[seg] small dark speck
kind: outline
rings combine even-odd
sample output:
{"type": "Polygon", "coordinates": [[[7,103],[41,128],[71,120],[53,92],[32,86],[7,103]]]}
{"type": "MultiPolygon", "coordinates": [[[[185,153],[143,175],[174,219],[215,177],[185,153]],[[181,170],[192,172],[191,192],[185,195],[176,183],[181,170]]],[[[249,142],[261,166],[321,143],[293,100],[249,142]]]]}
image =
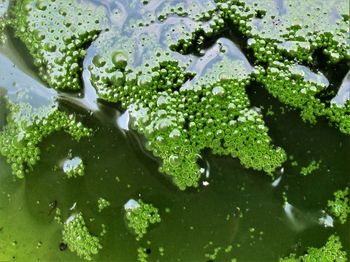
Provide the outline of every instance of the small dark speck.
{"type": "Polygon", "coordinates": [[[68,248],[67,244],[63,243],[62,241],[59,245],[59,247],[60,251],[64,251],[67,250],[67,246],[68,248]]]}
{"type": "Polygon", "coordinates": [[[151,254],[151,252],[152,252],[150,248],[147,248],[146,251],[147,254],[151,254]]]}

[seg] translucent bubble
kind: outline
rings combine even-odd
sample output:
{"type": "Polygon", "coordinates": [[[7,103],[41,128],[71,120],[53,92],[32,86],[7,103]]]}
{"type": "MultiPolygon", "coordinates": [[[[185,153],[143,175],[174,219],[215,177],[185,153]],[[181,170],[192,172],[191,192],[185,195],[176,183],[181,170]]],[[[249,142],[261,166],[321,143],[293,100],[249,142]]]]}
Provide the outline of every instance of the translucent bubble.
{"type": "Polygon", "coordinates": [[[169,135],[170,138],[177,138],[181,136],[181,133],[179,129],[174,129],[169,135]]]}
{"type": "Polygon", "coordinates": [[[225,91],[225,89],[223,87],[219,86],[215,87],[212,89],[212,94],[216,96],[220,96],[224,95],[225,91]]]}
{"type": "Polygon", "coordinates": [[[43,0],[39,0],[38,2],[37,0],[36,6],[38,9],[43,11],[46,10],[47,6],[47,5],[43,0]]]}
{"type": "Polygon", "coordinates": [[[126,67],[127,63],[127,58],[126,54],[120,51],[116,52],[112,55],[112,60],[113,64],[117,67],[115,68],[121,69],[126,67]]]}
{"type": "Polygon", "coordinates": [[[94,57],[92,61],[93,64],[97,67],[103,67],[106,63],[101,56],[98,55],[94,57]]]}
{"type": "Polygon", "coordinates": [[[169,163],[173,166],[177,166],[181,163],[180,158],[176,155],[171,155],[169,158],[169,163]]]}

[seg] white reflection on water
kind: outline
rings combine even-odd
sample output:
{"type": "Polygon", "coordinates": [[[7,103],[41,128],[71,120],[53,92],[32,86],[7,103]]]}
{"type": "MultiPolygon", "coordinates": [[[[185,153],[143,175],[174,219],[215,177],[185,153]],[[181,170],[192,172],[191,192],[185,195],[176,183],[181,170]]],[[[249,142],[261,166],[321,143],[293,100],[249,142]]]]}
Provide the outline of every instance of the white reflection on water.
{"type": "Polygon", "coordinates": [[[319,211],[320,210],[313,211],[303,210],[299,209],[287,202],[285,202],[283,208],[286,215],[288,219],[289,225],[291,228],[297,232],[300,232],[306,229],[314,226],[321,225],[325,227],[333,227],[333,218],[329,215],[323,210],[319,211]]]}
{"type": "Polygon", "coordinates": [[[118,127],[124,130],[129,130],[129,124],[130,116],[128,110],[126,110],[123,114],[118,117],[117,120],[118,127]]]}
{"type": "Polygon", "coordinates": [[[331,103],[334,103],[340,106],[344,106],[344,105],[350,98],[350,70],[344,78],[336,96],[331,100],[331,103]]]}

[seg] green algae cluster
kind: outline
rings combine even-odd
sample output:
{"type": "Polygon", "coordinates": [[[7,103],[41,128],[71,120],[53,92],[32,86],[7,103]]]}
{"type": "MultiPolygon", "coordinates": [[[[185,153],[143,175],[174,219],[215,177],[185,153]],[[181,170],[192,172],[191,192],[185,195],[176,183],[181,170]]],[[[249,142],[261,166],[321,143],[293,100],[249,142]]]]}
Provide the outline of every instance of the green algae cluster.
{"type": "Polygon", "coordinates": [[[314,124],[319,116],[326,117],[338,127],[341,132],[349,134],[350,120],[348,102],[343,107],[322,100],[317,96],[329,87],[329,80],[320,72],[312,72],[315,51],[322,50],[329,58],[329,63],[335,63],[350,58],[349,53],[347,4],[345,0],[339,5],[335,3],[326,5],[321,1],[310,4],[288,1],[284,4],[284,11],[273,1],[225,1],[216,1],[214,9],[211,1],[203,1],[201,14],[183,16],[179,14],[165,16],[149,23],[140,23],[138,27],[126,24],[116,25],[115,38],[102,34],[95,44],[98,51],[89,68],[92,76],[92,82],[101,98],[107,101],[120,103],[130,114],[133,128],[144,135],[148,141],[146,147],[157,157],[162,159],[161,171],[171,176],[176,185],[181,189],[197,185],[200,178],[198,159],[202,150],[208,148],[215,154],[237,156],[244,166],[271,173],[286,160],[285,152],[280,148],[273,146],[261,116],[253,112],[246,94],[246,87],[252,83],[263,85],[271,94],[287,105],[301,110],[301,116],[304,120],[314,124]],[[235,26],[247,39],[247,48],[253,51],[255,63],[253,68],[243,55],[230,54],[232,47],[220,38],[211,49],[204,49],[205,38],[220,37],[221,31],[230,26],[235,26]],[[190,54],[190,50],[203,56],[198,59],[190,54]],[[319,23],[320,17],[325,17],[329,23],[319,23]],[[207,61],[206,57],[211,55],[217,58],[207,61]],[[300,5],[304,7],[305,13],[299,11],[300,5]],[[176,133],[178,141],[171,141],[176,133]],[[334,11],[340,16],[335,18],[334,11]],[[236,120],[248,119],[248,122],[236,120]]]}
{"type": "Polygon", "coordinates": [[[58,0],[18,0],[12,9],[12,13],[14,17],[11,24],[15,31],[15,36],[22,40],[33,57],[35,65],[38,67],[40,77],[52,87],[56,89],[77,90],[81,88],[80,77],[82,70],[82,62],[86,53],[86,48],[97,36],[100,31],[105,28],[106,18],[104,9],[95,5],[73,0],[62,1],[58,0]]]}
{"type": "Polygon", "coordinates": [[[53,133],[58,131],[62,131],[68,134],[74,139],[78,141],[83,137],[89,136],[91,130],[83,126],[81,122],[77,121],[75,116],[60,111],[55,103],[37,108],[34,108],[30,105],[26,103],[18,103],[20,104],[9,103],[9,112],[6,125],[0,132],[0,153],[7,158],[7,162],[10,164],[13,174],[19,178],[23,178],[25,174],[31,171],[40,158],[40,150],[39,146],[43,139],[53,133]]]}
{"type": "Polygon", "coordinates": [[[345,188],[344,190],[339,190],[334,193],[334,200],[329,200],[327,205],[329,210],[331,214],[337,218],[340,222],[341,224],[345,224],[350,213],[350,203],[349,198],[350,194],[349,192],[349,188],[345,188]]]}
{"type": "Polygon", "coordinates": [[[141,200],[136,201],[131,199],[124,206],[126,214],[127,225],[133,232],[136,236],[136,240],[140,240],[147,232],[150,226],[161,222],[161,217],[160,217],[158,209],[151,204],[145,203],[141,200]]]}
{"type": "Polygon", "coordinates": [[[140,247],[139,247],[137,251],[137,261],[140,262],[146,262],[150,261],[148,259],[149,256],[148,256],[146,248],[140,247]]]}
{"type": "Polygon", "coordinates": [[[78,213],[79,214],[75,214],[68,218],[64,225],[62,236],[64,242],[72,252],[74,252],[80,257],[87,260],[92,260],[92,256],[97,254],[102,247],[99,238],[95,236],[91,235],[87,227],[82,214],[78,213]]]}
{"type": "Polygon", "coordinates": [[[0,45],[1,45],[5,42],[6,38],[5,32],[4,32],[6,28],[7,24],[7,12],[9,1],[7,0],[0,0],[0,45]]]}
{"type": "Polygon", "coordinates": [[[236,156],[245,167],[271,174],[286,161],[286,154],[283,149],[274,145],[259,109],[252,107],[247,96],[246,88],[251,85],[262,85],[272,95],[287,105],[300,110],[303,120],[315,124],[318,117],[326,117],[345,134],[350,134],[350,101],[340,105],[321,99],[322,94],[329,91],[329,82],[322,72],[314,70],[317,66],[314,62],[317,52],[322,51],[330,64],[350,59],[349,34],[348,24],[349,20],[347,1],[335,1],[327,2],[316,0],[311,3],[303,1],[260,1],[228,0],[179,2],[175,1],[152,3],[137,1],[119,1],[125,14],[115,11],[109,22],[106,18],[106,10],[76,1],[21,0],[17,1],[13,11],[15,18],[12,23],[17,36],[25,43],[35,60],[42,77],[51,87],[76,89],[80,87],[81,60],[85,57],[85,48],[95,39],[92,45],[95,51],[88,68],[91,74],[91,80],[100,99],[118,104],[130,114],[132,128],[147,138],[146,148],[161,161],[160,171],[170,176],[179,189],[196,186],[201,178],[200,158],[203,150],[210,149],[214,154],[236,156]],[[242,51],[222,35],[226,28],[235,28],[245,41],[244,49],[251,50],[253,63],[249,62],[242,51]],[[208,49],[207,40],[214,44],[208,49]]]}
{"type": "Polygon", "coordinates": [[[342,250],[342,245],[338,236],[334,235],[331,235],[325,245],[319,248],[313,248],[315,247],[308,248],[307,252],[308,253],[304,255],[297,258],[295,254],[292,254],[288,257],[278,260],[281,262],[316,262],[320,261],[329,262],[344,262],[348,261],[346,252],[342,250]]]}
{"type": "Polygon", "coordinates": [[[75,157],[71,159],[67,159],[63,164],[63,171],[67,176],[69,178],[75,178],[81,176],[83,176],[85,172],[85,167],[83,162],[81,158],[77,157],[75,157]]]}
{"type": "Polygon", "coordinates": [[[199,58],[192,55],[184,55],[172,50],[177,46],[181,46],[193,36],[187,32],[195,31],[200,23],[188,17],[184,18],[180,16],[163,21],[141,26],[130,33],[127,26],[121,28],[127,32],[124,37],[117,32],[103,34],[94,43],[98,51],[89,67],[92,82],[96,89],[100,98],[109,102],[119,103],[129,112],[132,127],[147,138],[146,148],[162,161],[161,172],[169,175],[180,189],[198,185],[201,176],[199,162],[201,152],[208,147],[215,154],[238,157],[244,166],[265,172],[270,174],[286,160],[285,150],[274,146],[259,110],[251,106],[245,89],[253,77],[252,67],[239,49],[226,39],[220,38],[212,48],[203,53],[203,57],[199,58]],[[196,72],[197,67],[200,71],[196,72]]]}
{"type": "Polygon", "coordinates": [[[320,167],[320,165],[321,161],[317,161],[313,160],[306,166],[301,168],[301,169],[300,173],[305,176],[309,175],[313,173],[319,169],[320,167]]]}
{"type": "Polygon", "coordinates": [[[99,212],[101,212],[105,209],[110,206],[110,202],[107,200],[101,197],[101,198],[98,199],[98,208],[99,212]]]}
{"type": "MultiPolygon", "coordinates": [[[[217,16],[223,20],[214,25],[224,27],[229,20],[248,38],[247,45],[253,51],[257,65],[257,81],[263,84],[268,91],[282,102],[288,105],[301,110],[301,115],[304,120],[312,123],[316,123],[316,118],[321,116],[327,118],[337,126],[342,133],[349,134],[349,102],[342,106],[327,101],[323,101],[319,98],[321,93],[329,88],[328,81],[322,81],[322,72],[313,72],[309,68],[317,67],[313,62],[316,56],[317,51],[322,51],[330,64],[334,64],[341,61],[350,59],[349,20],[349,1],[314,1],[310,2],[302,1],[284,1],[280,3],[276,1],[220,1],[217,16]]],[[[214,21],[220,19],[214,17],[214,21]]]]}

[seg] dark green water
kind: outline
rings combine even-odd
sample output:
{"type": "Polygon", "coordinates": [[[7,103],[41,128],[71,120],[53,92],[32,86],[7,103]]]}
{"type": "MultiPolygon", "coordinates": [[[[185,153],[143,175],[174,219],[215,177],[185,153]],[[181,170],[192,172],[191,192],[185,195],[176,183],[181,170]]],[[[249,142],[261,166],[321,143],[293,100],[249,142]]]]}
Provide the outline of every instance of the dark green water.
{"type": "MultiPolygon", "coordinates": [[[[99,234],[103,222],[107,227],[107,233],[102,239],[103,248],[95,261],[136,261],[137,248],[141,246],[150,248],[150,261],[209,261],[204,254],[213,253],[215,248],[222,247],[216,261],[228,261],[233,258],[243,261],[275,261],[291,252],[304,253],[308,246],[318,247],[324,244],[330,234],[337,233],[341,238],[345,250],[350,253],[350,219],[344,226],[334,221],[333,226],[325,227],[319,220],[326,215],[323,211],[334,191],[350,186],[350,138],[342,135],[322,120],[314,127],[301,122],[298,112],[283,110],[280,104],[271,98],[259,88],[249,90],[252,104],[266,109],[271,105],[275,116],[264,116],[275,144],[282,146],[300,165],[296,167],[287,162],[275,181],[262,173],[243,168],[237,159],[212,156],[209,151],[203,154],[203,164],[207,169],[209,186],[202,186],[197,190],[179,191],[168,178],[158,172],[158,163],[142,148],[142,139],[132,132],[119,129],[116,121],[121,112],[111,106],[99,104],[97,108],[93,100],[76,98],[67,94],[56,95],[54,91],[48,91],[38,78],[29,61],[23,54],[24,50],[11,39],[0,51],[0,87],[6,90],[15,100],[17,96],[13,90],[27,89],[33,103],[45,103],[47,97],[59,96],[62,109],[75,114],[88,126],[95,130],[93,136],[78,143],[62,133],[53,134],[41,144],[42,159],[32,172],[23,180],[15,180],[4,158],[0,158],[0,261],[61,261],[78,260],[76,255],[68,251],[60,251],[61,235],[62,228],[55,221],[50,203],[56,202],[65,217],[69,216],[71,207],[83,212],[92,233],[99,234]],[[131,198],[140,198],[158,207],[163,221],[152,228],[142,241],[137,242],[134,235],[127,229],[122,206],[131,198]],[[86,166],[86,176],[68,181],[59,165],[70,153],[83,159],[86,166]],[[305,177],[300,174],[301,167],[307,165],[311,160],[322,161],[321,168],[313,174],[305,177]],[[98,214],[97,201],[101,196],[111,202],[111,207],[98,214]],[[166,249],[163,257],[159,253],[159,247],[166,249]],[[17,67],[9,69],[9,59],[17,67]],[[288,204],[284,204],[283,193],[288,197],[288,204]],[[85,107],[96,108],[91,114],[85,107]],[[227,253],[223,250],[230,246],[232,250],[227,253]]],[[[92,91],[90,98],[95,96],[92,91]]],[[[20,96],[19,100],[27,99],[20,96]]]]}

